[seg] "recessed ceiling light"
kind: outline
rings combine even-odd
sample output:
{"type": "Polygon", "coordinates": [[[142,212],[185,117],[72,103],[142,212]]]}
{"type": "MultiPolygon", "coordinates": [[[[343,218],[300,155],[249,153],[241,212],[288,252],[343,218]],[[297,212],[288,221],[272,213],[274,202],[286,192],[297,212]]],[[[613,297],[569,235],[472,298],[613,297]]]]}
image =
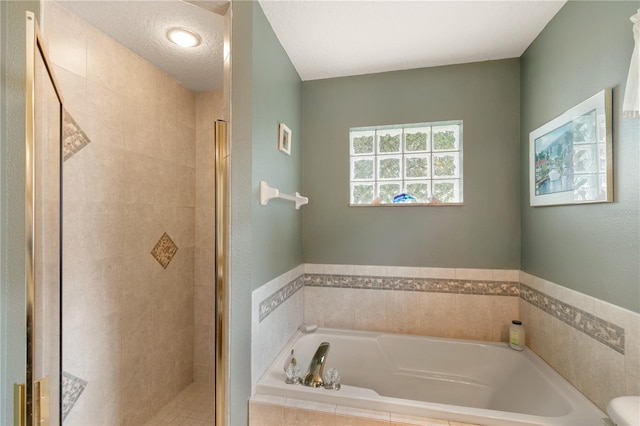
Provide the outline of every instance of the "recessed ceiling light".
{"type": "Polygon", "coordinates": [[[197,34],[191,31],[181,28],[169,28],[166,33],[166,37],[171,41],[177,45],[185,48],[198,46],[201,42],[201,37],[197,34]]]}

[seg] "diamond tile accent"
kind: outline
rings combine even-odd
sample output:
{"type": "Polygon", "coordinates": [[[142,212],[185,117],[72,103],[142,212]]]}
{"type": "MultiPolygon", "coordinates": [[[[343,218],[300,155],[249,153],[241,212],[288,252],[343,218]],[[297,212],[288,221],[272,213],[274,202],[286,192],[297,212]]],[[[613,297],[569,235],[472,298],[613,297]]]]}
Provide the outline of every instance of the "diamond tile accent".
{"type": "Polygon", "coordinates": [[[151,252],[151,255],[166,269],[176,253],[178,248],[173,241],[166,232],[165,232],[159,240],[151,252]]]}
{"type": "Polygon", "coordinates": [[[62,418],[64,421],[78,400],[88,383],[84,380],[73,375],[67,372],[63,372],[62,377],[62,418]]]}
{"type": "Polygon", "coordinates": [[[63,112],[63,127],[62,131],[63,139],[63,158],[65,162],[67,160],[72,156],[90,143],[90,140],[71,116],[65,109],[63,112]]]}

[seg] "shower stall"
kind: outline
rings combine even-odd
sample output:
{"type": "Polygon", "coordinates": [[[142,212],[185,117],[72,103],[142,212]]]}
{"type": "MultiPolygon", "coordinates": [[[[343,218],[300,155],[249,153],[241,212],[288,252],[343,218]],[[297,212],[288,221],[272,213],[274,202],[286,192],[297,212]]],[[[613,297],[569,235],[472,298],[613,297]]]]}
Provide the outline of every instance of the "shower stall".
{"type": "MultiPolygon", "coordinates": [[[[39,138],[27,138],[27,157],[35,159],[27,167],[27,180],[33,175],[33,203],[27,199],[27,213],[33,215],[33,235],[27,232],[29,274],[27,331],[29,335],[26,385],[16,389],[19,402],[15,412],[27,416],[17,419],[32,425],[32,419],[45,419],[50,424],[80,425],[89,424],[144,425],[164,414],[175,416],[162,410],[184,391],[200,393],[198,421],[203,424],[223,424],[226,381],[227,249],[227,143],[226,121],[229,117],[228,74],[215,90],[193,90],[73,12],[75,2],[42,1],[40,18],[32,14],[26,19],[41,21],[42,29],[29,44],[42,54],[42,66],[26,64],[39,75],[51,76],[53,91],[33,83],[33,111],[26,121],[34,123],[35,134],[47,138],[42,146],[30,147],[39,138]],[[44,375],[49,377],[50,396],[47,404],[37,405],[44,375]]],[[[203,37],[226,38],[231,14],[225,7],[225,17],[184,2],[171,2],[209,16],[217,24],[203,37]]],[[[188,24],[189,17],[168,14],[159,25],[188,24]]],[[[224,74],[222,60],[211,73],[224,74]]],[[[135,2],[153,9],[158,2],[135,2]]],[[[111,2],[87,2],[98,8],[111,2]]],[[[189,424],[188,414],[182,412],[184,424],[189,424]]],[[[224,61],[231,60],[226,51],[224,61]]]]}

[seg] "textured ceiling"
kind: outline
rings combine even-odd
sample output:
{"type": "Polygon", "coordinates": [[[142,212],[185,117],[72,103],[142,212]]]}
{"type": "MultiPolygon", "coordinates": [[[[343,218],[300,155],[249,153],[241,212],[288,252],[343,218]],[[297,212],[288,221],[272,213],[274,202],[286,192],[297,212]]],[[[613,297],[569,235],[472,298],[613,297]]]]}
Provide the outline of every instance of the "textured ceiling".
{"type": "MultiPolygon", "coordinates": [[[[309,80],[480,61],[519,57],[563,5],[566,0],[381,0],[259,0],[267,18],[302,79],[309,80]]],[[[107,0],[58,0],[61,4],[122,44],[165,71],[187,87],[198,92],[222,89],[223,41],[223,15],[229,6],[227,0],[141,0],[129,1],[107,0]],[[169,42],[164,35],[167,28],[181,26],[195,30],[203,37],[203,44],[196,48],[182,49],[169,42]]]]}
{"type": "Polygon", "coordinates": [[[59,0],[60,4],[87,21],[92,25],[161,69],[185,86],[196,92],[203,92],[221,89],[223,85],[223,72],[224,18],[220,14],[225,12],[229,2],[223,1],[140,0],[134,1],[101,0],[93,1],[67,1],[59,0]],[[185,49],[177,46],[165,38],[165,30],[172,27],[182,27],[196,32],[202,37],[202,44],[197,47],[185,49]]]}
{"type": "Polygon", "coordinates": [[[542,0],[461,1],[453,0],[444,1],[421,0],[408,1],[394,0],[378,1],[358,0],[346,1],[324,0],[259,0],[262,7],[277,36],[303,80],[309,80],[480,61],[519,57],[563,5],[566,1],[542,0]]]}

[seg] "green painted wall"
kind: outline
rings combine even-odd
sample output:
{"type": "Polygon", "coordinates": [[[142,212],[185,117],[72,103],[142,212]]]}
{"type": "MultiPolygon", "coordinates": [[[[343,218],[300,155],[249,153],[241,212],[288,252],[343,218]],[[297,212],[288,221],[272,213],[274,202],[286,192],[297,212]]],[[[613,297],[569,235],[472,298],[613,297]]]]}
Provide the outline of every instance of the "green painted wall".
{"type": "Polygon", "coordinates": [[[25,383],[26,355],[25,233],[25,86],[25,57],[26,11],[32,11],[37,18],[40,13],[40,3],[35,1],[2,1],[0,7],[0,80],[1,84],[0,97],[0,205],[1,209],[0,220],[0,345],[0,424],[6,425],[13,424],[13,383],[25,383]]]}
{"type": "Polygon", "coordinates": [[[230,374],[229,393],[230,425],[247,424],[248,399],[251,395],[251,291],[300,264],[302,256],[301,239],[301,213],[293,208],[293,204],[274,200],[264,207],[259,205],[258,189],[261,179],[289,194],[301,189],[301,147],[297,140],[301,127],[301,81],[273,32],[257,1],[233,1],[232,6],[232,38],[231,195],[231,254],[230,289],[231,293],[230,320],[230,374]],[[278,151],[278,125],[281,121],[286,123],[293,132],[292,156],[288,156],[278,151]]]}
{"type": "Polygon", "coordinates": [[[295,210],[293,202],[278,199],[269,201],[268,206],[261,206],[258,201],[259,181],[263,180],[286,195],[302,191],[302,146],[301,142],[302,128],[302,82],[257,2],[254,13],[253,42],[253,114],[252,191],[254,195],[252,206],[253,241],[253,290],[274,278],[298,266],[302,261],[302,210],[295,210]],[[279,122],[284,122],[292,131],[291,156],[278,150],[279,122]]]}
{"type": "Polygon", "coordinates": [[[569,1],[521,57],[521,151],[522,270],[575,290],[640,313],[640,258],[639,207],[640,189],[638,175],[640,167],[640,120],[621,117],[622,100],[633,46],[632,25],[628,18],[640,7],[639,1],[616,2],[612,1],[585,2],[569,1]],[[614,203],[573,206],[529,207],[528,166],[528,138],[531,131],[606,87],[613,87],[613,131],[614,203]]]}
{"type": "Polygon", "coordinates": [[[303,208],[303,239],[304,261],[309,263],[484,268],[519,268],[520,249],[519,188],[519,60],[504,60],[303,82],[303,193],[310,198],[310,204],[303,208]],[[443,207],[349,207],[349,152],[348,131],[349,127],[449,120],[464,120],[464,205],[443,207]]]}

